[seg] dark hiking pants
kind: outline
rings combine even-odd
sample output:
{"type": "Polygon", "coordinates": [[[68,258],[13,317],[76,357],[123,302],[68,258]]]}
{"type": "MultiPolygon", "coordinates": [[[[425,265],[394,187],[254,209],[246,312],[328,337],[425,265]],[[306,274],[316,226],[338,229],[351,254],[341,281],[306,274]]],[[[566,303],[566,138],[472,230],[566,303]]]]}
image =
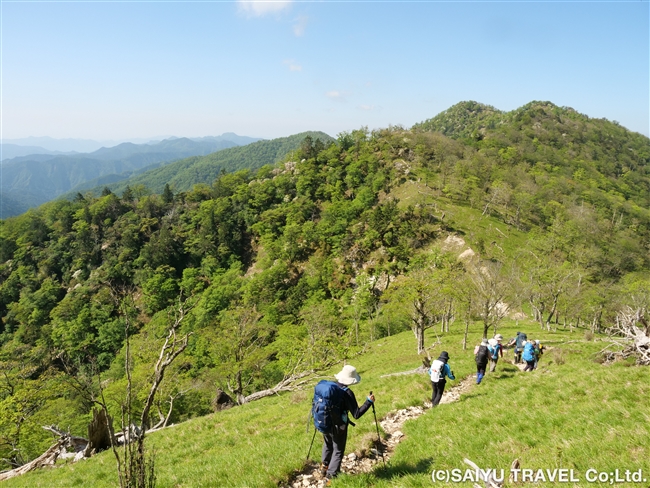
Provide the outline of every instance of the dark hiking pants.
{"type": "Polygon", "coordinates": [[[433,391],[432,392],[432,406],[436,406],[440,403],[445,387],[446,383],[446,379],[442,378],[437,382],[431,382],[433,391]]]}
{"type": "Polygon", "coordinates": [[[485,375],[487,364],[488,363],[479,363],[481,364],[477,364],[477,378],[476,383],[480,384],[482,380],[485,375]]]}
{"type": "Polygon", "coordinates": [[[526,366],[524,369],[524,371],[532,371],[534,368],[534,364],[535,366],[534,360],[530,361],[524,361],[526,362],[526,366]]]}
{"type": "Polygon", "coordinates": [[[324,442],[322,452],[322,464],[328,466],[327,471],[327,476],[332,478],[338,475],[340,471],[341,463],[345,450],[347,438],[347,426],[342,427],[335,427],[332,433],[323,434],[324,442]]]}

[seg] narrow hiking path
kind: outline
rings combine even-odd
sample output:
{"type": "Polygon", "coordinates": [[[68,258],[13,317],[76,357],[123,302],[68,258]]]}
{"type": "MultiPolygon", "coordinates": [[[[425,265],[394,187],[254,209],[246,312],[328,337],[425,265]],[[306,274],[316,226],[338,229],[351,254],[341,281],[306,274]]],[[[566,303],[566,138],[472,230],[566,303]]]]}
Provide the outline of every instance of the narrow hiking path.
{"type": "MultiPolygon", "coordinates": [[[[389,461],[397,446],[406,437],[401,429],[406,421],[417,418],[426,412],[432,406],[430,402],[424,402],[422,406],[414,406],[390,412],[379,422],[384,432],[382,436],[382,443],[378,452],[376,439],[373,447],[368,450],[363,449],[345,455],[342,462],[341,471],[347,474],[367,473],[373,470],[376,465],[389,461]]],[[[280,488],[323,488],[327,482],[319,472],[319,464],[309,463],[301,471],[295,472],[288,481],[279,484],[280,488]]],[[[444,393],[440,403],[445,404],[452,403],[459,400],[462,394],[470,390],[475,381],[476,375],[472,374],[464,378],[457,384],[444,393]]]]}

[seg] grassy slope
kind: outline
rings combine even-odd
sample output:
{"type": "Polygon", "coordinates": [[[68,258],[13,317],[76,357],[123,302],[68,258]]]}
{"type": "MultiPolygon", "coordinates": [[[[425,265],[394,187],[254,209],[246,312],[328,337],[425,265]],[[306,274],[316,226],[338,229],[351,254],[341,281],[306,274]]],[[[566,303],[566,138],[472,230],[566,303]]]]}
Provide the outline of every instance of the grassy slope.
{"type": "Polygon", "coordinates": [[[473,208],[456,205],[445,198],[433,196],[433,191],[422,182],[408,181],[390,191],[392,196],[399,200],[398,206],[403,207],[410,205],[421,205],[433,208],[432,212],[437,216],[445,215],[444,222],[451,228],[459,229],[458,232],[466,242],[468,246],[475,249],[479,240],[483,241],[488,254],[493,254],[498,257],[502,255],[512,258],[523,248],[528,238],[527,234],[512,227],[493,217],[481,215],[481,211],[473,208]]]}
{"type": "MultiPolygon", "coordinates": [[[[539,338],[555,348],[543,357],[539,370],[531,374],[521,373],[505,362],[479,386],[475,386],[456,403],[441,406],[404,426],[406,435],[386,469],[371,474],[340,478],[334,485],[343,487],[382,486],[402,487],[431,486],[430,469],[466,468],[461,459],[468,457],[483,467],[508,468],[515,457],[519,458],[524,468],[575,468],[581,477],[589,467],[601,470],[642,468],[650,479],[650,417],[647,410],[650,393],[650,370],[621,363],[605,366],[594,362],[594,354],[604,346],[603,341],[585,342],[581,332],[538,332],[537,326],[509,324],[499,331],[509,338],[520,328],[527,331],[530,338],[539,338]]],[[[192,420],[152,435],[150,439],[155,452],[159,487],[214,486],[255,487],[274,486],[304,461],[313,431],[304,432],[311,397],[308,389],[267,399],[220,413],[192,420]]],[[[389,411],[420,403],[431,395],[426,376],[415,375],[380,378],[385,374],[412,369],[419,364],[412,333],[406,332],[372,344],[368,352],[352,361],[363,377],[363,383],[353,389],[360,400],[371,389],[377,396],[377,414],[380,419],[389,411]]],[[[117,482],[112,452],[106,452],[90,460],[58,469],[41,471],[5,482],[8,487],[115,486],[117,482]]],[[[441,337],[443,344],[435,347],[433,355],[444,348],[450,352],[450,363],[458,379],[475,372],[471,350],[462,351],[461,324],[456,324],[451,333],[441,337]]],[[[347,452],[364,447],[375,436],[373,418],[370,412],[352,429],[347,452]]],[[[479,340],[479,327],[475,326],[469,340],[472,345],[479,340]]],[[[311,457],[317,461],[321,444],[317,438],[311,457]]],[[[435,334],[429,330],[427,345],[434,344],[435,334]]],[[[471,486],[471,483],[441,484],[435,486],[471,486]]],[[[563,482],[556,486],[574,486],[563,482]]]]}

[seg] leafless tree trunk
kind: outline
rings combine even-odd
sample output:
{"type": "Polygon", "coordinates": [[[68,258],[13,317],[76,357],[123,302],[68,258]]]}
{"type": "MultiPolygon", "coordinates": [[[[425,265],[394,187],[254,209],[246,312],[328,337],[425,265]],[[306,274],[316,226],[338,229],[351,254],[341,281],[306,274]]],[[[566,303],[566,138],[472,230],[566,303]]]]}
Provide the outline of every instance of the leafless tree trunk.
{"type": "MultiPolygon", "coordinates": [[[[157,362],[154,366],[152,383],[140,417],[140,428],[133,424],[134,413],[132,405],[133,387],[131,377],[132,370],[130,346],[133,289],[119,289],[111,287],[111,292],[125,322],[125,366],[127,378],[126,400],[122,407],[121,421],[122,425],[123,453],[119,452],[112,423],[107,420],[107,426],[110,432],[112,450],[116,459],[120,488],[153,488],[155,481],[155,473],[153,456],[146,453],[145,438],[150,419],[150,412],[157,392],[164,378],[166,369],[186,349],[191,332],[179,336],[180,325],[192,307],[190,299],[179,296],[178,305],[168,314],[169,326],[165,340],[160,350],[157,362]]],[[[100,381],[101,400],[100,404],[108,417],[108,412],[100,381]]]]}

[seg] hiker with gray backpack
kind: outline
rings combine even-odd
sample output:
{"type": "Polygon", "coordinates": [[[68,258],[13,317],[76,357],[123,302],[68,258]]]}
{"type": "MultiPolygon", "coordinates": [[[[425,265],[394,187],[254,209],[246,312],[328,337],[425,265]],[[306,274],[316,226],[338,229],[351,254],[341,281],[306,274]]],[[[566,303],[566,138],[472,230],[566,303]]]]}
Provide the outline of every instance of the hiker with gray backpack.
{"type": "Polygon", "coordinates": [[[474,351],[476,366],[477,364],[477,376],[476,383],[480,384],[486,372],[489,356],[488,341],[485,337],[480,344],[476,346],[474,351]]]}
{"type": "Polygon", "coordinates": [[[442,351],[438,359],[433,361],[429,369],[429,373],[432,385],[432,407],[436,406],[440,403],[446,384],[446,377],[452,380],[456,380],[453,372],[448,364],[449,356],[446,351],[442,351]]]}
{"type": "Polygon", "coordinates": [[[347,439],[348,425],[355,425],[349,418],[349,414],[356,419],[360,417],[373,406],[375,399],[371,392],[364,403],[359,407],[355,396],[349,387],[359,383],[361,379],[354,366],[346,365],[335,377],[336,381],[321,380],[315,387],[312,408],[312,415],[316,429],[322,433],[324,441],[322,452],[321,474],[329,480],[337,476],[340,472],[341,463],[345,450],[347,439]]]}

